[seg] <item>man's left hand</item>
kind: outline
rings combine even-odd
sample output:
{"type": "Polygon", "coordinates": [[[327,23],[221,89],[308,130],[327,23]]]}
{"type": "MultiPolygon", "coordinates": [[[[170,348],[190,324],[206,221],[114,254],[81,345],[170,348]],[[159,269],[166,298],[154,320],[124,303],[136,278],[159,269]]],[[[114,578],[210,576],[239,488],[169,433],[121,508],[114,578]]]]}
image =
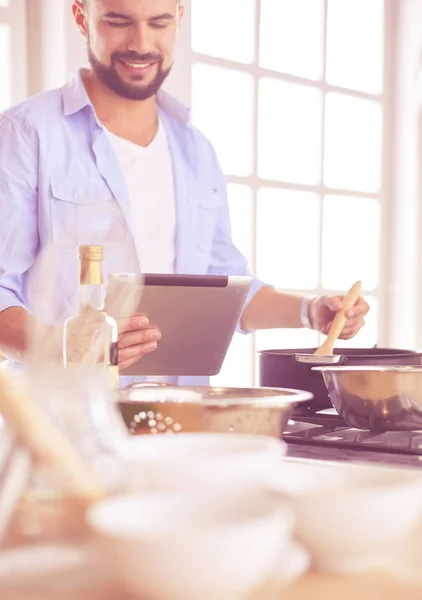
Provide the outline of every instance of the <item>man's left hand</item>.
{"type": "MultiPolygon", "coordinates": [[[[310,303],[309,310],[309,316],[312,327],[327,336],[330,327],[337,312],[343,308],[343,297],[333,296],[324,296],[322,297],[313,299],[310,303]]],[[[369,305],[361,296],[352,308],[345,314],[347,321],[339,338],[345,339],[349,339],[355,336],[365,323],[364,318],[370,309],[369,305]]]]}

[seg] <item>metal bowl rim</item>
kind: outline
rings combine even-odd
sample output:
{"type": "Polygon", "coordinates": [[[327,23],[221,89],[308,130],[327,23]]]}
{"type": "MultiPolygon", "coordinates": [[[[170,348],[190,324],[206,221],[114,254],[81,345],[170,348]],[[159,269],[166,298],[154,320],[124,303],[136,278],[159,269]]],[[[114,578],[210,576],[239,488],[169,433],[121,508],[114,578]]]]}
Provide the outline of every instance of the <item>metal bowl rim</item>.
{"type": "MultiPolygon", "coordinates": [[[[266,408],[287,407],[298,403],[311,401],[315,396],[309,391],[287,388],[249,387],[192,386],[172,386],[170,385],[161,387],[163,393],[170,393],[172,389],[196,392],[201,395],[203,399],[201,404],[208,407],[217,406],[236,406],[247,405],[251,407],[256,406],[262,408],[266,408]],[[211,389],[214,390],[228,391],[239,395],[235,397],[207,397],[204,392],[211,389]],[[242,395],[246,392],[253,393],[252,396],[242,395]]],[[[129,398],[131,391],[136,391],[136,386],[121,389],[117,393],[117,400],[132,403],[148,401],[143,399],[129,398]]],[[[170,400],[161,400],[153,399],[148,402],[163,403],[170,400]]],[[[138,389],[148,390],[148,385],[144,385],[138,389]]],[[[150,389],[156,391],[157,387],[153,385],[150,389]]],[[[175,402],[183,403],[183,400],[175,400],[175,402]]],[[[186,404],[194,404],[194,402],[187,401],[186,404]]]]}
{"type": "Polygon", "coordinates": [[[346,365],[342,366],[336,365],[338,366],[318,366],[312,367],[312,371],[323,373],[327,372],[331,372],[335,373],[340,372],[380,372],[403,373],[422,373],[422,366],[410,365],[368,365],[356,366],[346,365]]]}

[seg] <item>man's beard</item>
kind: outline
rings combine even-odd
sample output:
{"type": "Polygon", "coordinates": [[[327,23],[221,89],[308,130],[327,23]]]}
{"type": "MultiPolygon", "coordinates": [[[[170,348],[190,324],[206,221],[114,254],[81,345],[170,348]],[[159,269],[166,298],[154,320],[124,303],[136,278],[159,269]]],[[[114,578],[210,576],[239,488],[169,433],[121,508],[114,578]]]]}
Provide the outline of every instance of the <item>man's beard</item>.
{"type": "Polygon", "coordinates": [[[143,101],[148,99],[156,94],[169,74],[171,70],[172,65],[165,71],[162,66],[162,56],[151,54],[153,53],[141,55],[134,52],[122,53],[112,53],[110,61],[110,66],[103,64],[96,58],[88,44],[88,53],[89,61],[94,72],[102,82],[120,96],[127,99],[143,101]],[[116,64],[117,60],[123,60],[129,62],[157,63],[158,67],[155,79],[148,84],[144,85],[140,84],[142,74],[132,76],[134,84],[127,83],[121,79],[116,69],[116,64]]]}

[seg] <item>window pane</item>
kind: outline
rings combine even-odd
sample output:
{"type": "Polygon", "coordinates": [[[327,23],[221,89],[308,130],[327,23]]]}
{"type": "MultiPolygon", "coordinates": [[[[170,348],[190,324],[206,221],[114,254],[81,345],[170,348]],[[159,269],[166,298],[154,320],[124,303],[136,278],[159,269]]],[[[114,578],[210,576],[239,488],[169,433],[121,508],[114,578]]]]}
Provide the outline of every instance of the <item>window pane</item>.
{"type": "Polygon", "coordinates": [[[323,245],[322,264],[322,283],[324,288],[338,290],[348,290],[355,281],[362,280],[364,289],[371,290],[379,285],[381,212],[379,202],[373,199],[330,195],[323,199],[323,224],[322,241],[323,245]]]}
{"type": "Polygon", "coordinates": [[[339,86],[376,94],[382,92],[383,86],[384,7],[384,0],[328,0],[327,29],[327,57],[326,76],[328,83],[339,86]]]}
{"type": "Polygon", "coordinates": [[[212,386],[237,387],[248,387],[253,385],[254,373],[254,368],[253,335],[246,335],[235,333],[221,370],[219,374],[210,378],[212,386]]]}
{"type": "Polygon", "coordinates": [[[259,128],[258,151],[258,174],[260,178],[307,184],[316,184],[320,183],[321,159],[321,131],[322,97],[320,91],[309,86],[294,84],[263,77],[260,82],[259,91],[259,128]]]}
{"type": "Polygon", "coordinates": [[[288,349],[314,348],[319,346],[319,333],[313,330],[305,329],[278,329],[276,330],[261,330],[256,333],[256,338],[257,350],[288,349]]]}
{"type": "Polygon", "coordinates": [[[192,47],[194,51],[213,56],[245,63],[253,63],[255,55],[255,20],[256,0],[214,0],[210,1],[198,0],[192,0],[192,47]]]}
{"type": "Polygon", "coordinates": [[[253,262],[254,218],[253,193],[252,190],[248,185],[233,184],[229,184],[227,188],[231,222],[232,228],[232,238],[235,245],[246,257],[251,266],[253,262]]]}
{"type": "Polygon", "coordinates": [[[0,24],[0,58],[1,56],[0,65],[0,111],[5,109],[11,105],[12,101],[11,76],[11,35],[10,26],[4,24],[0,24]]]}
{"type": "Polygon", "coordinates": [[[195,125],[206,135],[215,146],[220,162],[225,173],[242,176],[251,174],[253,159],[254,83],[252,75],[233,70],[197,63],[193,66],[192,79],[192,118],[195,125]]]}
{"type": "Polygon", "coordinates": [[[318,285],[319,273],[320,215],[320,201],[318,195],[310,192],[303,192],[262,188],[258,193],[257,242],[257,272],[259,277],[265,281],[279,288],[304,290],[312,289],[318,285]]]}
{"type": "Polygon", "coordinates": [[[265,68],[315,80],[322,78],[324,33],[324,0],[261,0],[260,65],[265,68]]]}
{"type": "Polygon", "coordinates": [[[325,150],[325,161],[324,180],[327,187],[376,193],[380,190],[382,167],[382,106],[377,102],[353,97],[337,93],[328,93],[326,99],[325,150]]]}
{"type": "Polygon", "coordinates": [[[365,325],[352,340],[339,340],[336,344],[337,347],[362,348],[372,347],[378,343],[379,325],[378,326],[379,312],[379,302],[377,298],[369,296],[364,296],[370,306],[370,310],[365,319],[365,325]]]}

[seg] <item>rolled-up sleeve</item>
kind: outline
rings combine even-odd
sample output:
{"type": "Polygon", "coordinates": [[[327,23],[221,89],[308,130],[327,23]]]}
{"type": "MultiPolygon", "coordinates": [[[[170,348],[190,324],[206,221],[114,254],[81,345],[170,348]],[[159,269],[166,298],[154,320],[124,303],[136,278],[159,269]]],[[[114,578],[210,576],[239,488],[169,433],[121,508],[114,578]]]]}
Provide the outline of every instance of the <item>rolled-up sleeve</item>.
{"type": "Polygon", "coordinates": [[[35,135],[25,123],[17,122],[4,113],[0,118],[0,312],[10,307],[19,306],[26,308],[26,302],[24,280],[26,274],[34,263],[39,243],[37,216],[37,177],[38,151],[35,135]]]}
{"type": "MultiPolygon", "coordinates": [[[[252,284],[245,305],[249,303],[259,290],[267,284],[252,275],[249,269],[247,259],[236,247],[233,242],[232,237],[230,214],[227,196],[227,186],[225,178],[219,165],[215,155],[214,158],[215,178],[218,192],[222,200],[221,208],[213,242],[211,258],[208,274],[223,275],[252,276],[252,284]]],[[[245,333],[238,324],[237,332],[245,333]]]]}

